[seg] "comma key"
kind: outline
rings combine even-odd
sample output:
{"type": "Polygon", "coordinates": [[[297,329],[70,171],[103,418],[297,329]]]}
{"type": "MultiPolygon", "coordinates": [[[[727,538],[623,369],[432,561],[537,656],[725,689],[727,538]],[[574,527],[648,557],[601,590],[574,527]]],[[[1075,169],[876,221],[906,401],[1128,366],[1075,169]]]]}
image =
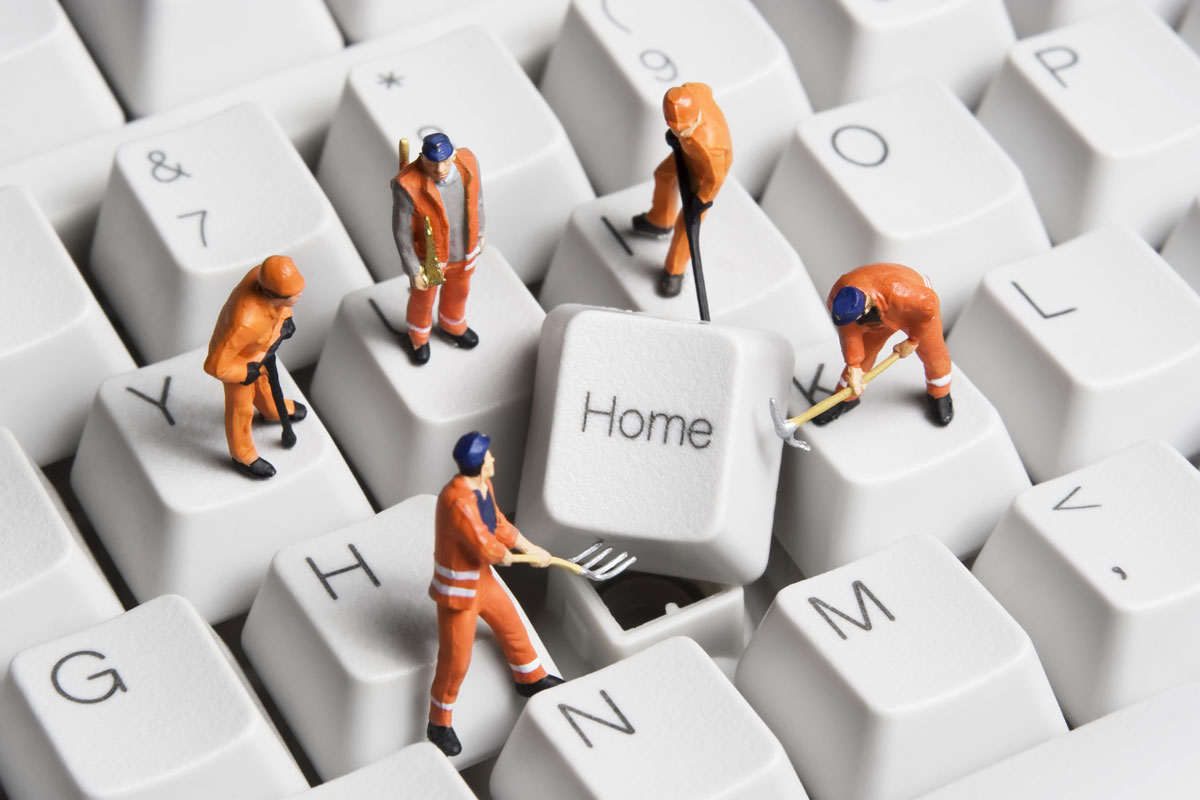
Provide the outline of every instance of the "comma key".
{"type": "Polygon", "coordinates": [[[54,797],[62,800],[151,798],[265,800],[301,791],[307,784],[224,645],[185,599],[164,595],[99,625],[19,653],[0,687],[0,729],[20,734],[0,737],[0,773],[12,800],[54,797]]]}

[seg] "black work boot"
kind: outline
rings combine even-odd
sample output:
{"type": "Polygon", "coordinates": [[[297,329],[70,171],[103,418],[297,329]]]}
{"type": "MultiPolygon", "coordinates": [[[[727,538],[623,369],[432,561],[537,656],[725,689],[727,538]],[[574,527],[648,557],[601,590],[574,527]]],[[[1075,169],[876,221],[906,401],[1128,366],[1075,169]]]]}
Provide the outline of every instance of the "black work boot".
{"type": "Polygon", "coordinates": [[[674,297],[680,295],[682,288],[683,278],[683,274],[674,275],[664,270],[660,278],[657,289],[659,295],[665,297],[674,297]]]}
{"type": "Polygon", "coordinates": [[[430,359],[431,352],[428,342],[416,347],[406,335],[404,341],[405,348],[410,358],[414,365],[419,366],[426,364],[430,359]]]}
{"type": "Polygon", "coordinates": [[[818,415],[810,421],[819,426],[823,426],[837,419],[860,404],[862,398],[855,398],[837,404],[818,415]]]}
{"type": "Polygon", "coordinates": [[[954,412],[953,405],[950,394],[940,397],[934,397],[931,395],[927,395],[927,417],[935,424],[939,426],[946,426],[952,421],[954,412]]]}
{"type": "Polygon", "coordinates": [[[276,474],[276,470],[271,463],[260,457],[253,462],[248,464],[232,459],[235,466],[241,473],[251,478],[260,480],[270,478],[276,474]]]}
{"type": "Polygon", "coordinates": [[[288,417],[290,421],[295,422],[301,421],[305,419],[308,412],[307,407],[302,403],[297,401],[293,401],[293,411],[289,413],[288,417]]]}
{"type": "Polygon", "coordinates": [[[645,237],[662,239],[670,235],[673,231],[673,227],[662,227],[650,222],[646,213],[642,213],[632,218],[632,227],[634,232],[645,237]]]}
{"type": "Polygon", "coordinates": [[[448,757],[458,756],[462,749],[461,744],[455,732],[451,726],[439,726],[429,721],[426,733],[427,739],[436,746],[448,757]]]}
{"type": "Polygon", "coordinates": [[[522,696],[528,698],[542,691],[564,683],[563,679],[554,675],[549,674],[535,682],[526,684],[518,683],[515,684],[516,691],[522,696]]]}
{"type": "Polygon", "coordinates": [[[479,341],[479,336],[469,327],[461,334],[453,334],[443,329],[439,328],[439,332],[456,346],[463,349],[471,349],[478,345],[479,341]]]}

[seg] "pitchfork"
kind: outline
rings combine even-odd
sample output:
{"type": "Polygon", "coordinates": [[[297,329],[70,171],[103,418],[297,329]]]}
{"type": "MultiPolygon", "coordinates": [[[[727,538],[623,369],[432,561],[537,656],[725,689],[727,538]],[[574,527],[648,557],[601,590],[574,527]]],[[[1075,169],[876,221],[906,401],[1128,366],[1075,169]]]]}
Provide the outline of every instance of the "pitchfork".
{"type": "MultiPolygon", "coordinates": [[[[614,548],[605,546],[603,541],[597,541],[586,549],[569,560],[552,556],[549,565],[562,568],[588,579],[599,582],[610,579],[621,573],[635,562],[637,558],[624,552],[611,558],[608,562],[597,567],[595,566],[607,558],[614,548]]],[[[527,554],[512,554],[512,563],[536,563],[536,557],[527,554]]]]}

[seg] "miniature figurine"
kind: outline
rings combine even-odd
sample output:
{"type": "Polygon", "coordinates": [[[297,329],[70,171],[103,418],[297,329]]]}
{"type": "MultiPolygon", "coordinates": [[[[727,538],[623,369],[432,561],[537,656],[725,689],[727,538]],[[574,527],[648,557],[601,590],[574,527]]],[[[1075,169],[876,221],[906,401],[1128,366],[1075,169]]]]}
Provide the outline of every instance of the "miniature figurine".
{"type": "MultiPolygon", "coordinates": [[[[456,150],[445,133],[433,133],[424,137],[420,155],[412,163],[402,163],[400,171],[391,183],[393,198],[393,232],[403,269],[411,284],[406,316],[408,331],[407,351],[416,366],[430,361],[429,339],[437,284],[442,283],[438,312],[438,328],[457,346],[468,350],[479,343],[478,335],[466,324],[466,305],[474,263],[485,245],[484,218],[478,161],[472,152],[464,147],[456,150]]],[[[407,161],[406,140],[402,146],[402,162],[407,161]]]]}
{"type": "Polygon", "coordinates": [[[564,681],[545,671],[510,596],[498,584],[490,565],[506,566],[514,562],[509,547],[533,557],[535,566],[546,567],[551,564],[551,554],[527,540],[506,518],[496,505],[491,479],[495,471],[489,436],[473,431],[460,437],[452,452],[460,472],[440,491],[435,518],[434,574],[428,592],[437,605],[439,643],[437,664],[432,689],[427,738],[449,757],[461,753],[461,745],[451,725],[453,707],[470,662],[478,616],[491,627],[512,670],[517,692],[526,698],[564,681]]]}
{"type": "Polygon", "coordinates": [[[871,370],[881,348],[897,330],[904,332],[909,339],[896,345],[893,351],[902,359],[916,352],[925,367],[928,418],[936,425],[947,426],[953,418],[953,406],[950,394],[951,378],[951,360],[944,341],[939,298],[927,279],[909,267],[892,263],[876,263],[860,267],[842,276],[831,289],[827,303],[834,323],[838,330],[845,367],[837,388],[850,387],[850,398],[815,417],[812,422],[819,425],[827,424],[858,405],[864,388],[864,370],[871,370]]]}
{"type": "Polygon", "coordinates": [[[307,408],[301,403],[284,399],[277,370],[276,351],[282,341],[294,335],[293,309],[306,284],[290,257],[274,254],[249,271],[230,294],[219,315],[210,341],[204,371],[225,383],[225,426],[228,449],[236,467],[250,478],[263,479],[272,477],[276,471],[272,464],[258,456],[251,431],[255,408],[268,420],[280,422],[283,427],[283,444],[288,447],[294,446],[296,439],[290,423],[306,418],[307,408]]]}
{"type": "Polygon", "coordinates": [[[634,231],[645,236],[664,238],[674,232],[657,290],[662,296],[671,297],[680,294],[685,266],[692,255],[699,261],[698,247],[694,255],[688,239],[696,239],[700,221],[718,193],[732,164],[733,155],[729,131],[724,115],[714,101],[711,87],[702,83],[686,83],[668,90],[663,99],[664,118],[669,128],[668,141],[674,136],[678,142],[671,145],[675,152],[665,158],[654,171],[655,182],[650,210],[634,217],[632,223],[634,231]],[[691,202],[677,213],[677,194],[682,191],[691,202]],[[681,179],[679,173],[686,171],[688,178],[686,185],[681,179]]]}

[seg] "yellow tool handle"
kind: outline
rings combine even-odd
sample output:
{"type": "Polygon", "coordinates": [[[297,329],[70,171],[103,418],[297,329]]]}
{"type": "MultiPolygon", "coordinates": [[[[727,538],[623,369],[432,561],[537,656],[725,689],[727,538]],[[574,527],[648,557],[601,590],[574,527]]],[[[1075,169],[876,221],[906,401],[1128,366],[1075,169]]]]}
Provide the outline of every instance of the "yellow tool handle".
{"type": "MultiPolygon", "coordinates": [[[[851,396],[853,391],[848,386],[813,406],[798,416],[786,420],[798,426],[808,421],[851,396]]],[[[864,385],[868,384],[881,373],[901,358],[898,353],[893,352],[890,356],[863,376],[864,385]]]]}
{"type": "Polygon", "coordinates": [[[399,169],[403,170],[405,166],[409,163],[409,141],[405,136],[399,139],[399,169]]]}
{"type": "MultiPolygon", "coordinates": [[[[552,556],[550,560],[550,565],[566,569],[574,574],[579,575],[582,571],[582,566],[573,562],[558,557],[552,556]]],[[[536,563],[537,559],[533,555],[525,554],[512,554],[512,563],[536,563]]]]}

